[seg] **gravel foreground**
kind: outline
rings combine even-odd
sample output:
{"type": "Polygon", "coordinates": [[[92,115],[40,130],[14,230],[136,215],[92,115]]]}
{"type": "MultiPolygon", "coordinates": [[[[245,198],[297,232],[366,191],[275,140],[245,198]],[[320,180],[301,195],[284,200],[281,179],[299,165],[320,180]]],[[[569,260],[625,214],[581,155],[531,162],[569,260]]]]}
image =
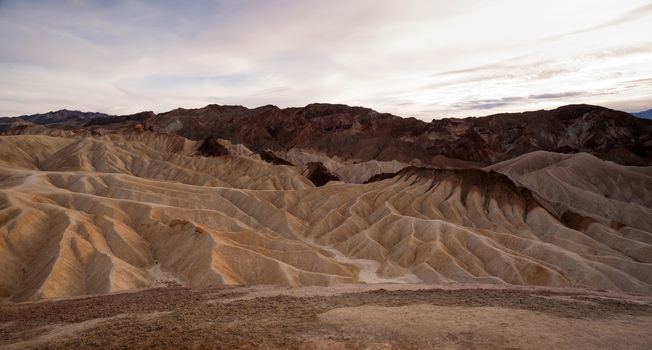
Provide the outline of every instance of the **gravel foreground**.
{"type": "Polygon", "coordinates": [[[466,349],[649,349],[652,342],[652,297],[573,289],[514,288],[460,285],[341,285],[343,286],[289,288],[269,286],[255,287],[216,287],[201,289],[173,287],[80,298],[0,305],[0,349],[85,349],[89,348],[116,349],[171,348],[222,349],[242,348],[289,349],[421,349],[425,348],[466,349]]]}

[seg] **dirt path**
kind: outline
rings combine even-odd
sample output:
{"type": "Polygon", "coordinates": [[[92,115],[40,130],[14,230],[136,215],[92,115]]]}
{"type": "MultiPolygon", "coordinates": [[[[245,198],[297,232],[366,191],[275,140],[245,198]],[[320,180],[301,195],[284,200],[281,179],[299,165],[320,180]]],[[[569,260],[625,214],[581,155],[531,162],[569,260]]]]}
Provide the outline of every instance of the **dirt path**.
{"type": "Polygon", "coordinates": [[[219,287],[197,290],[185,288],[165,288],[93,297],[30,303],[0,305],[0,349],[39,348],[139,348],[270,348],[377,349],[410,348],[491,349],[499,348],[522,349],[570,348],[579,349],[648,349],[652,341],[652,298],[637,297],[579,290],[553,290],[530,288],[513,289],[460,286],[445,286],[435,289],[426,285],[394,285],[378,286],[351,285],[331,287],[309,287],[293,289],[278,287],[219,287]]]}

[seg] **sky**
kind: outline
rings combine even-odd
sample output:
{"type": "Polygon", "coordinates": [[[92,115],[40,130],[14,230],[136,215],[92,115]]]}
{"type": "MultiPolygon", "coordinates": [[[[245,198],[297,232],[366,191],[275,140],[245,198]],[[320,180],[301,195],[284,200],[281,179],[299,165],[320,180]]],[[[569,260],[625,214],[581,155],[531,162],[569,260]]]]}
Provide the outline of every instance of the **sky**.
{"type": "Polygon", "coordinates": [[[489,115],[494,113],[546,109],[573,103],[589,103],[632,112],[652,108],[652,0],[423,0],[235,1],[207,0],[192,1],[84,0],[0,0],[0,116],[13,116],[65,109],[125,114],[148,110],[161,113],[178,107],[197,108],[208,104],[300,106],[315,102],[359,105],[403,116],[424,119],[489,115]]]}

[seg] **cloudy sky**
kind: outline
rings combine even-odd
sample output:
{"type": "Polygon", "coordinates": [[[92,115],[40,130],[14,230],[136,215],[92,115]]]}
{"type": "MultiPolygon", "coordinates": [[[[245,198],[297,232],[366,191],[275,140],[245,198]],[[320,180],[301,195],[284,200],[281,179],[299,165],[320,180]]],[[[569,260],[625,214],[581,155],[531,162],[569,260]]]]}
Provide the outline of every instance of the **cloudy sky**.
{"type": "Polygon", "coordinates": [[[301,106],[314,102],[344,103],[424,119],[549,108],[571,103],[599,104],[632,112],[652,108],[652,0],[423,0],[235,1],[208,0],[192,1],[82,0],[24,1],[0,0],[0,116],[22,115],[65,108],[120,114],[149,110],[160,112],[180,107],[193,108],[212,103],[220,104],[301,106]]]}

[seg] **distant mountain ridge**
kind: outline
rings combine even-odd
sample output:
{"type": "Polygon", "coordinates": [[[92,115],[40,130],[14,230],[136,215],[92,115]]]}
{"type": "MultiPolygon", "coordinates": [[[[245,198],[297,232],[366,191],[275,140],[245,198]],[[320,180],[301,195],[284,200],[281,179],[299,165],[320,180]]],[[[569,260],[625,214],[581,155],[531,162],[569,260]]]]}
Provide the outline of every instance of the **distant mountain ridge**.
{"type": "Polygon", "coordinates": [[[177,109],[163,113],[144,112],[126,116],[114,116],[98,113],[65,110],[16,118],[0,118],[0,134],[50,134],[58,132],[119,132],[123,129],[138,129],[177,134],[193,140],[204,140],[212,136],[243,144],[255,151],[272,150],[307,149],[333,157],[358,161],[391,160],[426,166],[442,156],[476,164],[491,164],[539,150],[563,153],[585,152],[625,165],[652,165],[652,121],[633,117],[631,114],[591,105],[569,105],[550,110],[497,114],[484,117],[473,117],[461,119],[449,118],[427,122],[413,118],[403,118],[387,113],[380,113],[368,108],[316,103],[299,108],[280,108],[270,105],[250,109],[242,106],[209,105],[198,109],[177,109]]]}
{"type": "Polygon", "coordinates": [[[635,116],[639,118],[647,119],[651,119],[652,121],[652,109],[649,109],[647,110],[635,113],[631,113],[635,116]]]}

